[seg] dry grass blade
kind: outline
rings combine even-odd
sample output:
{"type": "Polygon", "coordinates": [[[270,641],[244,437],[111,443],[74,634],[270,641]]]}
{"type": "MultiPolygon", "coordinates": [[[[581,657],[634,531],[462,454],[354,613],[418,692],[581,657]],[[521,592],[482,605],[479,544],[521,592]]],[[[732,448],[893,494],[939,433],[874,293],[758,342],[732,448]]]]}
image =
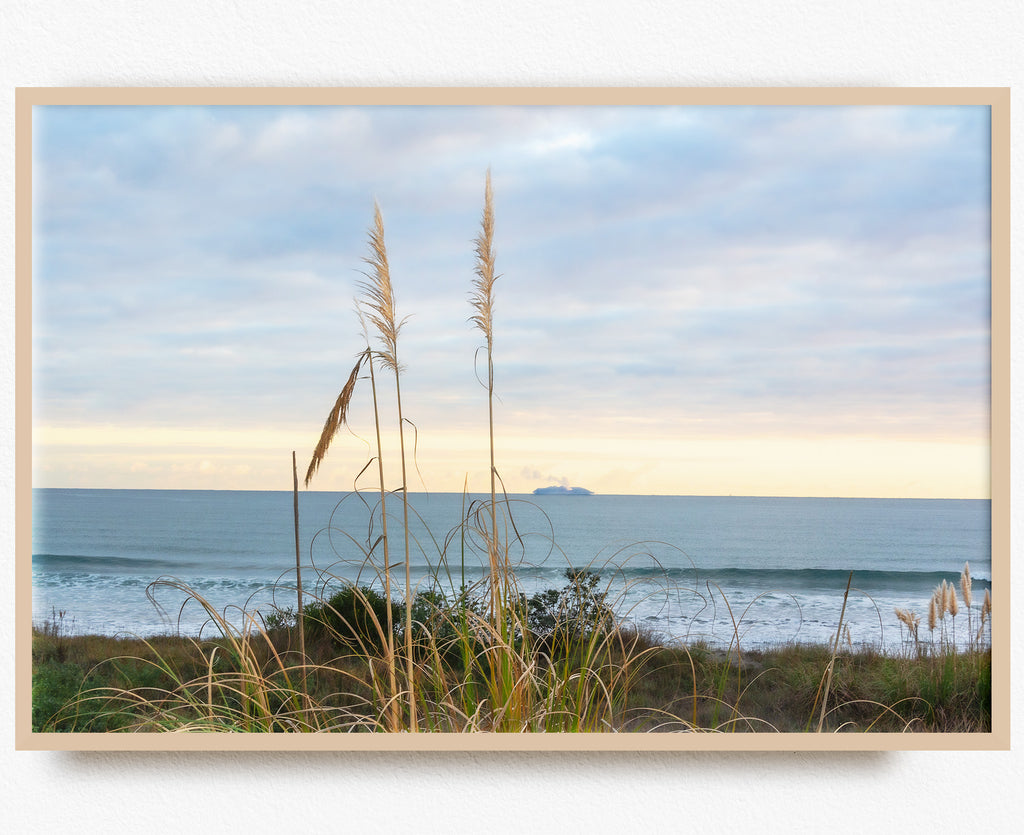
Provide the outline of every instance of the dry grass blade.
{"type": "Polygon", "coordinates": [[[332,441],[340,428],[346,421],[347,412],[354,390],[357,378],[363,362],[368,355],[365,351],[359,357],[334,405],[325,422],[323,430],[305,477],[305,486],[308,487],[313,476],[317,471],[325,457],[332,441]]]}
{"type": "Polygon", "coordinates": [[[841,630],[843,625],[851,585],[854,572],[850,572],[845,592],[834,644],[832,650],[832,656],[827,666],[822,692],[821,712],[817,728],[818,733],[822,732],[831,685],[837,656],[841,630]]]}
{"type": "Polygon", "coordinates": [[[385,366],[397,372],[399,368],[397,360],[397,342],[400,329],[404,323],[397,320],[395,310],[395,301],[384,238],[383,223],[379,207],[375,202],[374,211],[374,224],[370,232],[370,241],[371,256],[363,259],[372,269],[372,273],[366,275],[369,280],[359,283],[364,295],[365,315],[378,331],[383,345],[383,350],[378,354],[385,366]]]}

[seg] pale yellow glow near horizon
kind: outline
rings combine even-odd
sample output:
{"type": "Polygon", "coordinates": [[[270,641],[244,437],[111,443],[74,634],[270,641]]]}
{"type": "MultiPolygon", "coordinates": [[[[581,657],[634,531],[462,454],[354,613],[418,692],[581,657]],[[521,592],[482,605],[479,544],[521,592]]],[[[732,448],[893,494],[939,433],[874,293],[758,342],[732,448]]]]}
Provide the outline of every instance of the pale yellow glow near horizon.
{"type": "MultiPolygon", "coordinates": [[[[579,434],[571,436],[502,435],[497,444],[498,468],[508,493],[529,493],[536,488],[561,481],[605,494],[802,496],[944,498],[990,498],[988,442],[971,439],[896,439],[855,437],[665,439],[648,437],[610,438],[579,434]]],[[[307,430],[105,427],[35,427],[33,435],[33,487],[274,490],[292,489],[291,450],[297,450],[300,486],[317,436],[307,430]]],[[[413,466],[410,438],[409,490],[437,492],[489,492],[486,433],[430,432],[429,444],[421,439],[413,466]]],[[[346,491],[370,457],[369,447],[360,439],[346,433],[338,436],[309,489],[346,491]]],[[[397,437],[385,435],[388,488],[398,487],[397,437]]],[[[360,478],[359,487],[376,487],[374,467],[360,478]]]]}

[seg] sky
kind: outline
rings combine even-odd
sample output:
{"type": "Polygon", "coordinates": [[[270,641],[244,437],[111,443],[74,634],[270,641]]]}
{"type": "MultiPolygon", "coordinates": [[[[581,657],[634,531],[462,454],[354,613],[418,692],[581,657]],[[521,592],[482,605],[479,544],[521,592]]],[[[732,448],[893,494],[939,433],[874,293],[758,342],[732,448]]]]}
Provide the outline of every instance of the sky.
{"type": "MultiPolygon", "coordinates": [[[[408,317],[397,343],[411,491],[489,490],[488,416],[481,334],[471,323],[470,293],[487,170],[494,188],[496,268],[494,327],[496,467],[511,494],[560,483],[608,494],[842,496],[981,498],[989,497],[990,299],[990,140],[988,107],[892,106],[334,107],[36,106],[33,115],[33,484],[37,487],[291,489],[293,449],[303,476],[328,413],[366,341],[355,310],[375,203],[380,207],[399,317],[408,317]]],[[[377,486],[365,472],[375,430],[369,379],[358,381],[348,429],[337,436],[309,489],[338,490],[377,486]]],[[[394,377],[378,376],[388,488],[401,486],[394,377]]]]}

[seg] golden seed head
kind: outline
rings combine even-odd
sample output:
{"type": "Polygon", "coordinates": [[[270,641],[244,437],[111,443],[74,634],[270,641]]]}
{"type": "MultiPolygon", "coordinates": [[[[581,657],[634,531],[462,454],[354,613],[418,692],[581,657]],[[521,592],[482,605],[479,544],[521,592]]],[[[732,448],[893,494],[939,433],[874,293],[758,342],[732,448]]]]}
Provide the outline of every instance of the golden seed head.
{"type": "Polygon", "coordinates": [[[338,431],[347,421],[347,411],[352,398],[358,374],[363,362],[368,357],[365,351],[359,357],[334,405],[325,422],[320,439],[312,457],[305,479],[305,486],[308,487],[310,482],[326,455],[332,441],[338,431]]]}
{"type": "Polygon", "coordinates": [[[914,612],[896,608],[895,613],[898,619],[908,627],[912,634],[916,637],[917,632],[920,622],[920,617],[914,612]]]}
{"type": "Polygon", "coordinates": [[[372,273],[366,273],[368,280],[360,284],[363,294],[362,303],[364,307],[366,319],[377,329],[383,348],[377,355],[386,367],[396,372],[400,370],[397,358],[397,340],[404,321],[397,321],[395,309],[395,301],[384,238],[383,222],[379,207],[375,202],[374,211],[374,223],[369,234],[371,255],[363,259],[372,269],[372,273]]]}
{"type": "Polygon", "coordinates": [[[493,195],[490,170],[487,171],[484,208],[480,232],[475,240],[476,262],[475,272],[477,277],[473,282],[474,292],[471,296],[470,301],[475,313],[470,320],[484,333],[489,349],[493,340],[493,290],[495,281],[498,277],[495,273],[495,253],[493,247],[494,224],[493,195]]]}
{"type": "Polygon", "coordinates": [[[955,588],[951,583],[946,588],[946,608],[952,617],[956,617],[959,609],[955,588]]]}
{"type": "Polygon", "coordinates": [[[969,564],[965,562],[964,568],[960,580],[960,586],[963,599],[965,606],[970,609],[972,601],[972,581],[970,573],[969,564]]]}
{"type": "Polygon", "coordinates": [[[935,604],[936,613],[939,620],[944,620],[946,609],[947,600],[946,595],[946,582],[944,579],[941,584],[934,589],[933,600],[935,604]]]}

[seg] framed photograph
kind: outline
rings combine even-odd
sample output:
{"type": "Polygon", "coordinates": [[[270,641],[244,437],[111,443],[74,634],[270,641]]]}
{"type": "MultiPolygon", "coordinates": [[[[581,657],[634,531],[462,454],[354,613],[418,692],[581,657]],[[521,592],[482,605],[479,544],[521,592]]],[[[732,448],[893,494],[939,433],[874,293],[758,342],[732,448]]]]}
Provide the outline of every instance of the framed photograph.
{"type": "Polygon", "coordinates": [[[17,91],[17,748],[89,750],[770,750],[1008,749],[1009,737],[1009,90],[976,88],[638,89],[264,89],[22,88],[17,91]]]}

